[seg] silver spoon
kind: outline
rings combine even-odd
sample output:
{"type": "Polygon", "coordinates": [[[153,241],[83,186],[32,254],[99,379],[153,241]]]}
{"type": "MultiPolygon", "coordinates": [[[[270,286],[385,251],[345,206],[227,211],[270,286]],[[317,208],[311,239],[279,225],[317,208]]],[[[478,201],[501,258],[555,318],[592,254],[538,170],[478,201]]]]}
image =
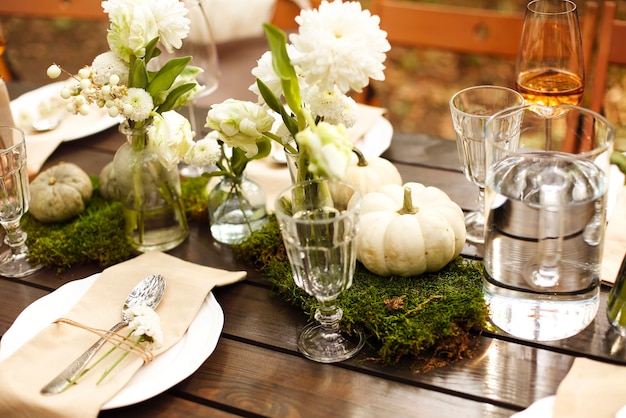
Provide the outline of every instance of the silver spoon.
{"type": "Polygon", "coordinates": [[[64,109],[51,115],[34,120],[31,124],[31,128],[35,131],[40,132],[45,132],[53,130],[57,128],[66,115],[67,113],[64,109]]]}
{"type": "MultiPolygon", "coordinates": [[[[163,296],[166,286],[165,279],[160,274],[154,274],[147,277],[135,286],[135,288],[128,295],[122,309],[122,320],[113,326],[108,333],[113,333],[128,325],[130,321],[127,311],[130,307],[137,305],[144,304],[154,309],[158,306],[163,296]]],[[[105,342],[106,338],[101,338],[88,349],[57,376],[41,389],[41,393],[45,395],[50,394],[56,394],[62,391],[85,369],[87,365],[105,342]]]]}

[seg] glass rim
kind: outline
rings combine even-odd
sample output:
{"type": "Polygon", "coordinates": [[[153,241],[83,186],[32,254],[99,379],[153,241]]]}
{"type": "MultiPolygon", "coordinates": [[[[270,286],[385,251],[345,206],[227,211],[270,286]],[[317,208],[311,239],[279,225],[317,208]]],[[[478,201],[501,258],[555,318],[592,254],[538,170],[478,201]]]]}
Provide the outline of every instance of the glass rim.
{"type": "Polygon", "coordinates": [[[11,146],[7,148],[4,148],[0,149],[0,154],[5,154],[12,151],[17,148],[24,145],[25,143],[25,132],[21,129],[17,127],[8,125],[0,125],[0,131],[5,129],[18,132],[20,134],[19,137],[18,141],[16,142],[11,146]]]}
{"type": "MultiPolygon", "coordinates": [[[[563,109],[574,110],[580,113],[586,114],[604,123],[608,131],[607,139],[604,144],[591,150],[574,154],[577,158],[582,157],[586,157],[600,154],[608,150],[614,141],[615,137],[615,130],[612,124],[602,115],[590,109],[576,105],[564,104],[550,107],[552,109],[563,109]]],[[[488,144],[501,151],[505,151],[512,154],[525,154],[523,153],[512,151],[504,146],[500,145],[500,141],[494,140],[488,132],[488,128],[492,125],[494,121],[502,118],[516,112],[524,112],[528,111],[538,113],[534,110],[544,106],[528,103],[522,105],[510,107],[502,110],[489,117],[484,128],[485,138],[488,144]]]]}
{"type": "Polygon", "coordinates": [[[348,217],[355,211],[358,211],[360,207],[360,202],[362,198],[362,193],[353,184],[340,180],[331,180],[327,178],[317,178],[315,179],[307,180],[293,184],[283,189],[276,195],[274,207],[274,211],[277,217],[283,217],[287,219],[291,219],[296,223],[324,224],[331,223],[329,220],[303,220],[295,219],[291,216],[288,216],[281,208],[280,202],[281,198],[291,190],[292,190],[299,186],[305,186],[317,183],[327,182],[349,187],[355,191],[349,200],[351,200],[355,194],[358,196],[359,200],[358,204],[351,208],[341,211],[336,217],[332,218],[332,223],[348,217]]]}
{"type": "Polygon", "coordinates": [[[568,5],[563,10],[559,11],[543,11],[537,10],[534,6],[539,3],[550,3],[555,1],[553,0],[531,0],[527,5],[527,11],[537,14],[542,15],[558,15],[571,13],[577,11],[577,7],[576,3],[571,0],[559,0],[560,3],[568,5]]]}
{"type": "Polygon", "coordinates": [[[450,98],[449,103],[450,108],[462,115],[472,117],[478,119],[488,119],[493,115],[478,115],[471,113],[465,111],[458,108],[454,103],[455,99],[465,93],[470,91],[482,89],[489,90],[495,90],[504,91],[509,93],[513,93],[514,96],[521,100],[520,104],[512,106],[510,107],[521,106],[525,104],[525,100],[523,96],[517,91],[511,88],[503,86],[493,85],[477,85],[464,88],[458,91],[450,98]]]}

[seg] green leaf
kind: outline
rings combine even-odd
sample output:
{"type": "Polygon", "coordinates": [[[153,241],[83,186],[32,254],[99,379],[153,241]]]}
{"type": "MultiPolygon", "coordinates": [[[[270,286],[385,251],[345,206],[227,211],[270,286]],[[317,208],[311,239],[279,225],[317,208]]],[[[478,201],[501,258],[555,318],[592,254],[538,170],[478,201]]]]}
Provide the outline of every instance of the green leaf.
{"type": "Polygon", "coordinates": [[[177,76],[182,73],[188,63],[191,61],[192,57],[188,56],[186,57],[174,58],[168,61],[156,74],[147,88],[148,93],[154,98],[160,91],[167,90],[171,87],[177,76]]]}
{"type": "Polygon", "coordinates": [[[146,62],[148,62],[152,59],[160,55],[161,53],[160,49],[157,46],[159,40],[159,36],[157,36],[148,43],[145,48],[146,48],[145,56],[144,58],[146,62]]]}
{"type": "Polygon", "coordinates": [[[272,145],[270,140],[266,137],[262,137],[261,139],[257,140],[258,152],[258,154],[254,157],[251,159],[258,160],[256,159],[261,159],[266,157],[269,156],[272,150],[272,145]]]}
{"type": "Polygon", "coordinates": [[[271,89],[261,80],[257,78],[257,85],[262,96],[268,106],[273,110],[281,115],[282,119],[290,133],[294,136],[299,131],[297,121],[294,120],[291,114],[287,112],[287,111],[280,101],[275,95],[271,89]]]}
{"type": "Polygon", "coordinates": [[[171,110],[177,107],[178,99],[184,94],[188,92],[193,89],[197,85],[194,83],[187,83],[177,87],[171,91],[165,99],[163,103],[158,107],[158,112],[161,113],[171,110]]]}
{"type": "Polygon", "coordinates": [[[247,165],[250,160],[249,158],[245,156],[245,151],[235,146],[232,150],[231,165],[232,171],[234,175],[239,176],[243,173],[247,165]]]}
{"type": "Polygon", "coordinates": [[[302,104],[296,71],[290,61],[286,48],[287,40],[285,32],[270,23],[264,23],[263,25],[268,41],[269,47],[272,53],[272,59],[273,69],[281,80],[283,90],[285,99],[288,105],[295,114],[299,121],[300,109],[302,104]]]}
{"type": "Polygon", "coordinates": [[[148,75],[145,63],[145,61],[134,56],[131,56],[130,67],[130,74],[129,87],[133,87],[145,89],[148,84],[148,75]]]}

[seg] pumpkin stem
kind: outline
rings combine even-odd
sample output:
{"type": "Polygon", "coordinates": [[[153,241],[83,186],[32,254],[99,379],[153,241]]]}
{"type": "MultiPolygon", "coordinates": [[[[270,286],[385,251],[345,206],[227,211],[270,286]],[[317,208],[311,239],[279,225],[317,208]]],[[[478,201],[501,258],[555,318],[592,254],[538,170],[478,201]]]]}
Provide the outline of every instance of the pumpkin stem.
{"type": "Polygon", "coordinates": [[[353,146],[352,150],[357,156],[358,159],[357,166],[362,167],[368,166],[368,163],[363,154],[358,148],[354,147],[353,146]]]}
{"type": "Polygon", "coordinates": [[[410,214],[415,214],[419,212],[419,208],[413,206],[412,199],[412,191],[410,187],[404,187],[403,207],[396,212],[401,215],[410,214]]]}

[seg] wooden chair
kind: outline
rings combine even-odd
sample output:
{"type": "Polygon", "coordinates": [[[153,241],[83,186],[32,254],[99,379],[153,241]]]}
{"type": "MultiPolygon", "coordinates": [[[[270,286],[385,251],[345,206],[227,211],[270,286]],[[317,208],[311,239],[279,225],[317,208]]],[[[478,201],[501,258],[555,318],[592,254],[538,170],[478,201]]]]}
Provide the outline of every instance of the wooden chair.
{"type": "Polygon", "coordinates": [[[609,64],[613,64],[626,65],[626,44],[624,41],[626,38],[626,21],[615,19],[616,13],[616,3],[613,1],[604,1],[603,6],[598,33],[598,42],[597,51],[593,73],[593,82],[590,106],[591,110],[602,113],[603,109],[606,90],[607,75],[609,64]]]}
{"type": "MultiPolygon", "coordinates": [[[[371,0],[370,11],[381,18],[381,28],[388,33],[388,40],[392,45],[441,49],[454,52],[507,57],[516,57],[523,24],[524,13],[509,13],[473,8],[425,4],[403,0],[371,0]]],[[[598,6],[596,2],[587,2],[581,20],[584,54],[587,68],[589,66],[597,24],[598,6]]]]}

